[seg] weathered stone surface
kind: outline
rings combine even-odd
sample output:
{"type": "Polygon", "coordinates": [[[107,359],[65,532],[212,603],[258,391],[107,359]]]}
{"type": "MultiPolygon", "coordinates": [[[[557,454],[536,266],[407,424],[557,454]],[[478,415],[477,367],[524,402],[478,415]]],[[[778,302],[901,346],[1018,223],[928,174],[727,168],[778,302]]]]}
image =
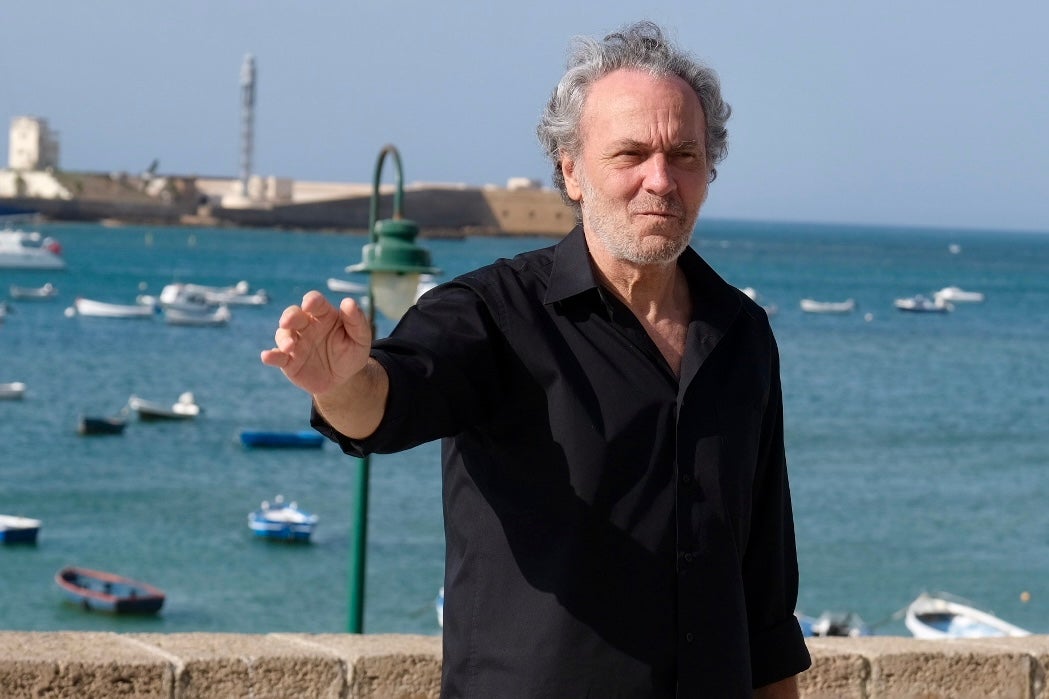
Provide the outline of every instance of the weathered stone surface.
{"type": "Polygon", "coordinates": [[[173,675],[171,664],[163,658],[112,633],[36,632],[0,632],[0,695],[6,699],[17,699],[21,697],[46,697],[58,699],[82,699],[86,697],[154,697],[166,699],[172,695],[173,675]]]}
{"type": "Polygon", "coordinates": [[[308,697],[337,699],[342,696],[345,685],[345,674],[342,662],[335,654],[321,652],[281,638],[277,635],[255,635],[200,633],[181,633],[177,634],[131,634],[129,638],[166,655],[177,667],[174,698],[179,699],[210,699],[308,697]]]}
{"type": "Polygon", "coordinates": [[[842,639],[841,648],[860,651],[868,660],[871,670],[867,696],[872,699],[891,698],[954,699],[1027,699],[1030,695],[1030,682],[1033,659],[1030,655],[1019,650],[1000,649],[959,639],[945,641],[876,636],[856,639],[842,639]]]}
{"type": "MultiPolygon", "coordinates": [[[[136,634],[0,631],[0,699],[43,697],[59,699],[102,699],[133,697],[172,699],[329,697],[335,699],[437,699],[439,692],[442,655],[440,637],[404,635],[294,634],[247,635],[198,633],[136,634]]],[[[901,637],[808,638],[814,665],[800,677],[801,696],[806,699],[999,699],[1049,699],[1045,682],[1049,665],[1049,636],[996,639],[932,641],[901,637]]]]}
{"type": "Polygon", "coordinates": [[[1000,638],[973,640],[972,643],[997,649],[1027,653],[1032,657],[1031,695],[1032,699],[1049,699],[1049,683],[1046,678],[1049,673],[1049,636],[1039,635],[1035,636],[1000,638]]]}
{"type": "Polygon", "coordinates": [[[435,699],[439,696],[442,654],[440,637],[415,636],[394,634],[378,635],[334,635],[292,635],[300,642],[320,647],[336,654],[346,662],[349,690],[350,699],[435,699]]]}
{"type": "Polygon", "coordinates": [[[870,666],[866,658],[858,649],[846,647],[841,638],[817,638],[807,640],[813,663],[812,667],[798,678],[802,696],[808,699],[867,699],[866,689],[870,678],[870,666]]]}

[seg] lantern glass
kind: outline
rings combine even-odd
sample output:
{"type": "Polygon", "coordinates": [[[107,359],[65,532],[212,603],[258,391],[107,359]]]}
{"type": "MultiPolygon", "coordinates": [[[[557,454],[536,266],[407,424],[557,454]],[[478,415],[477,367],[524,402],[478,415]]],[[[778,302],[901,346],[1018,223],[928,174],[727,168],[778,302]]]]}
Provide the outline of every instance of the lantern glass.
{"type": "Polygon", "coordinates": [[[391,320],[399,320],[414,303],[417,295],[420,275],[416,273],[374,271],[371,275],[372,292],[376,308],[391,320]]]}

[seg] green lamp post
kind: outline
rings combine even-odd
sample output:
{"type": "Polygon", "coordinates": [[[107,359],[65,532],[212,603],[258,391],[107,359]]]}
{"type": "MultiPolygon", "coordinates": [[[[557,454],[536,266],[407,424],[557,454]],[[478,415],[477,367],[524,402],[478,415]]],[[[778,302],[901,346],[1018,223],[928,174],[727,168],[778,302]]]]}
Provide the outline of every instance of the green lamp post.
{"type": "MultiPolygon", "coordinates": [[[[421,274],[436,274],[440,271],[431,265],[430,252],[414,244],[419,232],[417,223],[403,218],[403,172],[399,152],[392,144],[381,149],[375,168],[369,216],[369,242],[362,247],[362,261],[345,269],[349,272],[369,274],[367,315],[374,338],[375,332],[375,308],[393,320],[400,318],[414,302],[421,274]],[[392,219],[378,220],[381,174],[386,155],[392,155],[396,165],[396,183],[392,219]]],[[[370,458],[366,456],[359,460],[355,492],[354,532],[350,560],[349,633],[363,633],[363,625],[370,458]]]]}

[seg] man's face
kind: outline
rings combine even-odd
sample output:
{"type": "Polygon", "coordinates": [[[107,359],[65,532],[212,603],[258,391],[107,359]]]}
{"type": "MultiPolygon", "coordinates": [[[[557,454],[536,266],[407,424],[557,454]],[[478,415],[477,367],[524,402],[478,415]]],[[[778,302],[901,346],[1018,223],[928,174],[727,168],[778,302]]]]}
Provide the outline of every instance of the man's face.
{"type": "Polygon", "coordinates": [[[562,165],[569,197],[580,202],[583,222],[591,246],[598,244],[615,259],[641,265],[666,263],[676,259],[689,243],[699,210],[707,194],[709,170],[705,155],[705,119],[699,99],[685,81],[676,77],[656,77],[634,70],[616,70],[593,84],[584,107],[581,123],[582,149],[575,157],[564,153],[562,165]]]}

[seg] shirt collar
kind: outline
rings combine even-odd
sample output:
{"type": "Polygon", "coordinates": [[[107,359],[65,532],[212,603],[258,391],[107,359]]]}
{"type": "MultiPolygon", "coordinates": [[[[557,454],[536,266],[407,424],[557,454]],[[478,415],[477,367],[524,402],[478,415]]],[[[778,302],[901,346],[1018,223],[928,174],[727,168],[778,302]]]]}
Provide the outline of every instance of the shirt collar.
{"type": "Polygon", "coordinates": [[[545,304],[556,303],[598,287],[590,262],[590,256],[581,224],[577,226],[555,246],[553,261],[548,287],[544,299],[545,304]]]}
{"type": "MultiPolygon", "coordinates": [[[[687,273],[694,302],[694,316],[702,319],[716,327],[726,328],[740,308],[739,293],[720,277],[690,245],[679,258],[678,263],[687,273]]],[[[582,226],[578,225],[555,246],[553,262],[548,286],[544,299],[545,304],[556,303],[599,287],[591,266],[590,257],[582,226]]]]}

